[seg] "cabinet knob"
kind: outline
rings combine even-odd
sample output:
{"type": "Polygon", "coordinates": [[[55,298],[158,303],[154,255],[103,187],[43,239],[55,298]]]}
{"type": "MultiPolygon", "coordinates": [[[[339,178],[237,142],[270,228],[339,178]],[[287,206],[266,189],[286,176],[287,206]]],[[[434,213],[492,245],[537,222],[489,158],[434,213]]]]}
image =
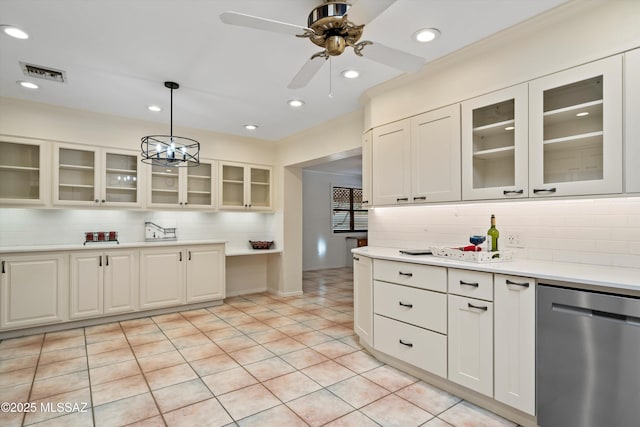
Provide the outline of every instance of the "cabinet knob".
{"type": "Polygon", "coordinates": [[[359,261],[361,259],[359,257],[353,256],[353,258],[355,261],[359,261]]]}
{"type": "Polygon", "coordinates": [[[95,199],[95,203],[99,203],[99,199],[95,199]]]}
{"type": "Polygon", "coordinates": [[[103,199],[102,198],[101,203],[106,203],[106,201],[107,200],[103,199]]]}

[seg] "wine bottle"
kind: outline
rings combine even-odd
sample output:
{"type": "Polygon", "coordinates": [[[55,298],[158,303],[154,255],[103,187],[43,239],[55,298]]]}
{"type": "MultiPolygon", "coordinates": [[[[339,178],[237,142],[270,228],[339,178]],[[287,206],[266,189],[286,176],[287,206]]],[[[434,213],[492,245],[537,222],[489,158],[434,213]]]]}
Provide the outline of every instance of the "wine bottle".
{"type": "Polygon", "coordinates": [[[488,250],[493,252],[498,250],[498,244],[499,232],[495,225],[495,215],[491,214],[491,226],[487,232],[487,242],[488,250]]]}

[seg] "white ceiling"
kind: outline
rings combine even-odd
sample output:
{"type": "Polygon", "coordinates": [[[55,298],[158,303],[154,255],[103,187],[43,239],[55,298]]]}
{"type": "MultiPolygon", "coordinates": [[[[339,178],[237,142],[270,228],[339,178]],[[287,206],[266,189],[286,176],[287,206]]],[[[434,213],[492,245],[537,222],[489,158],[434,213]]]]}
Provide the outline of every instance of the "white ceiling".
{"type": "MultiPolygon", "coordinates": [[[[355,55],[351,49],[325,65],[306,88],[294,90],[287,89],[288,83],[309,57],[320,50],[307,39],[222,24],[219,14],[230,10],[304,26],[309,12],[321,0],[0,0],[0,24],[17,25],[29,33],[29,40],[18,40],[0,34],[0,96],[10,97],[158,122],[158,132],[167,132],[169,119],[169,90],[162,85],[165,80],[177,81],[182,87],[174,93],[174,125],[205,129],[268,140],[277,140],[359,108],[359,97],[366,89],[402,74],[397,70],[355,55]],[[68,84],[37,80],[41,89],[29,90],[17,86],[16,81],[26,79],[19,66],[20,61],[67,71],[68,84]],[[356,80],[344,80],[339,73],[348,68],[359,69],[362,77],[356,80]],[[294,111],[285,103],[294,97],[306,100],[303,108],[294,111]],[[147,106],[155,103],[165,109],[159,113],[148,112],[147,106]],[[255,132],[246,131],[243,125],[249,123],[260,125],[255,132]],[[333,97],[329,99],[330,67],[333,97]]],[[[566,0],[398,0],[367,26],[362,39],[374,41],[421,56],[428,62],[558,5],[566,0]],[[410,39],[414,30],[436,26],[443,34],[431,44],[420,44],[410,39]]]]}

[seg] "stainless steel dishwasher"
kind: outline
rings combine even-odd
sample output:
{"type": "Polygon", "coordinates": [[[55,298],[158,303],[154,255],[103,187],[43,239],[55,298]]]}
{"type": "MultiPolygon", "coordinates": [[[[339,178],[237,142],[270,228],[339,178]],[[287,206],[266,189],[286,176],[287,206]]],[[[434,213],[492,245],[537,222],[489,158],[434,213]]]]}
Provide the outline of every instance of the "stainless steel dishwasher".
{"type": "Polygon", "coordinates": [[[640,299],[636,298],[539,284],[537,290],[537,360],[536,364],[537,380],[537,410],[538,424],[542,427],[635,427],[640,426],[640,299]]]}

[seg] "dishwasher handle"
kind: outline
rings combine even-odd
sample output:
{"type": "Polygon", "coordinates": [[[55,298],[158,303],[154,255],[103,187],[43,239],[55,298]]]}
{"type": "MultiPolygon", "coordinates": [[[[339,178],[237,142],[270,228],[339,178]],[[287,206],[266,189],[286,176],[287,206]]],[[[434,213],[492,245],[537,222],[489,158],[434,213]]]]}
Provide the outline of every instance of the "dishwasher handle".
{"type": "Polygon", "coordinates": [[[573,315],[598,318],[625,323],[635,326],[640,326],[640,317],[631,316],[627,315],[592,309],[556,303],[552,303],[552,311],[573,315]]]}

